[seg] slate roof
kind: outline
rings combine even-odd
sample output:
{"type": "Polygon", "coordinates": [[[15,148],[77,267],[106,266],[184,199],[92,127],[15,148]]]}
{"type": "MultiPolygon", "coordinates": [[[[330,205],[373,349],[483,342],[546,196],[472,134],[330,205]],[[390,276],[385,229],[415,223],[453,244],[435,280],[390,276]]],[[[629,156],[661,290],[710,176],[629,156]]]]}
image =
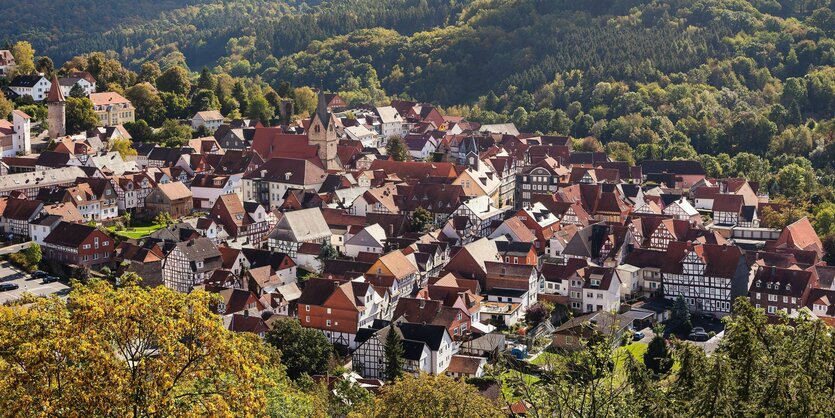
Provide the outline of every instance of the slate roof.
{"type": "Polygon", "coordinates": [[[91,234],[96,231],[96,228],[87,225],[61,221],[44,240],[44,243],[75,248],[79,247],[82,243],[91,234]]]}

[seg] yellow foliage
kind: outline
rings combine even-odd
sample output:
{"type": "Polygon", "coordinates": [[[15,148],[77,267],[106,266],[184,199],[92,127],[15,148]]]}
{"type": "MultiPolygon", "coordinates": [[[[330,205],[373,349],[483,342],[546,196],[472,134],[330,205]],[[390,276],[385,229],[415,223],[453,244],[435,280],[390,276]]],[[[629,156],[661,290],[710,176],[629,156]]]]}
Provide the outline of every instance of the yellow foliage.
{"type": "Polygon", "coordinates": [[[0,408],[4,416],[113,416],[126,417],[149,416],[205,417],[210,416],[255,416],[265,414],[268,393],[281,383],[267,374],[278,366],[277,352],[259,341],[256,336],[231,333],[223,327],[220,317],[209,309],[217,297],[201,291],[186,295],[160,287],[148,290],[133,285],[117,289],[104,282],[95,281],[89,285],[76,287],[65,302],[56,297],[40,299],[26,307],[0,307],[0,394],[0,408]]]}

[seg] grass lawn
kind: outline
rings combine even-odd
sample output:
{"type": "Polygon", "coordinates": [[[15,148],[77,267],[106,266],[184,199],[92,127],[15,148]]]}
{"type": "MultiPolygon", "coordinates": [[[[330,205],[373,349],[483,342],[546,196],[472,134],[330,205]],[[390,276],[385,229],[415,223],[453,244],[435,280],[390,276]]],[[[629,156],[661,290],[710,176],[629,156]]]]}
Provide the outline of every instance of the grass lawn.
{"type": "MultiPolygon", "coordinates": [[[[615,352],[615,364],[616,370],[624,370],[625,355],[627,352],[640,362],[643,363],[643,357],[649,347],[647,343],[634,342],[626,346],[618,347],[615,352]]],[[[674,361],[671,372],[676,372],[680,367],[679,361],[674,361]]]]}
{"type": "Polygon", "coordinates": [[[141,238],[150,234],[163,227],[163,225],[154,223],[142,223],[140,224],[132,225],[132,227],[121,231],[116,231],[114,227],[108,228],[111,232],[113,232],[118,235],[128,238],[132,239],[136,239],[141,238]]]}

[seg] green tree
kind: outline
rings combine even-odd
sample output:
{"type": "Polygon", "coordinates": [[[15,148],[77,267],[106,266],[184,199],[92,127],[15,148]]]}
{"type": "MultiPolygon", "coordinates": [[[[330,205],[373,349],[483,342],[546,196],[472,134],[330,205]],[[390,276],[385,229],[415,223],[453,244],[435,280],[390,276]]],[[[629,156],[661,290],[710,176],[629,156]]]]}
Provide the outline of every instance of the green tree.
{"type": "Polygon", "coordinates": [[[164,122],[161,127],[154,135],[156,142],[168,146],[181,146],[187,143],[192,137],[192,130],[189,125],[181,124],[174,120],[169,119],[164,122]]]}
{"type": "Polygon", "coordinates": [[[815,185],[815,175],[809,168],[800,166],[794,162],[781,168],[775,176],[775,182],[781,194],[791,199],[796,199],[812,192],[815,185]]]}
{"type": "Polygon", "coordinates": [[[431,212],[420,206],[415,209],[412,215],[411,220],[411,229],[413,232],[417,232],[421,233],[429,231],[434,225],[434,218],[431,212]]]}
{"type": "Polygon", "coordinates": [[[40,245],[34,242],[32,242],[25,252],[26,259],[30,266],[36,267],[41,262],[42,258],[42,250],[40,245]]]}
{"type": "Polygon", "coordinates": [[[166,110],[166,113],[165,117],[169,119],[184,119],[189,117],[189,111],[191,103],[185,95],[183,95],[167,92],[161,92],[159,95],[163,103],[166,110]]]}
{"type": "Polygon", "coordinates": [[[318,259],[324,261],[336,259],[339,257],[339,253],[337,249],[332,245],[328,242],[321,245],[320,253],[318,259]]]}
{"type": "Polygon", "coordinates": [[[308,87],[297,87],[292,90],[292,97],[294,101],[295,111],[297,115],[312,115],[312,112],[316,109],[317,101],[316,93],[308,87]]]}
{"type": "Polygon", "coordinates": [[[381,396],[377,398],[375,405],[372,410],[364,411],[359,415],[374,418],[382,417],[397,418],[428,417],[468,417],[495,418],[507,416],[490,401],[479,394],[475,387],[462,381],[457,381],[443,375],[436,376],[424,375],[417,377],[406,375],[393,384],[384,386],[381,396]]]}
{"type": "Polygon", "coordinates": [[[197,86],[197,90],[208,90],[213,91],[215,87],[215,82],[214,78],[209,71],[207,67],[204,66],[198,79],[197,86]]]}
{"type": "Polygon", "coordinates": [[[288,376],[293,379],[297,379],[303,374],[313,375],[326,373],[334,353],[333,346],[324,334],[320,330],[302,327],[296,319],[288,318],[275,321],[271,330],[266,334],[265,339],[267,343],[280,350],[280,355],[288,376]]]}
{"type": "Polygon", "coordinates": [[[136,118],[146,121],[149,125],[158,126],[164,121],[166,114],[166,107],[156,89],[149,82],[143,82],[130,87],[125,92],[125,97],[132,103],[136,110],[136,118]]]}
{"type": "Polygon", "coordinates": [[[162,74],[159,64],[153,61],[149,61],[142,64],[138,76],[138,82],[143,83],[148,83],[155,86],[157,80],[162,74]]]}
{"type": "Polygon", "coordinates": [[[673,362],[664,335],[664,327],[659,325],[653,328],[654,335],[643,357],[644,364],[657,375],[663,375],[671,370],[673,362]]]}
{"type": "Polygon", "coordinates": [[[99,119],[93,108],[92,102],[87,98],[66,97],[66,128],[67,134],[74,134],[87,131],[96,127],[99,123],[99,119]]]}
{"type": "Polygon", "coordinates": [[[42,73],[48,78],[51,79],[55,71],[54,64],[51,58],[46,56],[40,57],[37,61],[36,68],[37,72],[42,73]]]}
{"type": "Polygon", "coordinates": [[[613,141],[615,142],[610,142],[605,145],[604,150],[610,158],[616,161],[622,161],[626,162],[630,165],[635,165],[635,158],[633,149],[628,143],[613,141]]]}
{"type": "MultiPolygon", "coordinates": [[[[767,179],[770,171],[770,166],[769,162],[756,155],[746,152],[742,152],[733,157],[733,175],[747,178],[749,180],[762,182],[767,179]]],[[[731,173],[725,172],[726,176],[731,173]]]]}
{"type": "Polygon", "coordinates": [[[71,97],[80,98],[87,97],[87,93],[83,87],[79,84],[74,84],[69,93],[70,98],[71,97]]]}
{"type": "Polygon", "coordinates": [[[397,328],[393,323],[388,329],[384,345],[384,362],[385,360],[384,375],[387,380],[393,382],[403,375],[404,359],[404,351],[401,337],[397,328]]]}
{"type": "Polygon", "coordinates": [[[166,212],[159,212],[154,219],[154,223],[161,226],[166,227],[172,224],[173,220],[170,213],[166,212]]]}
{"type": "Polygon", "coordinates": [[[826,203],[817,207],[814,218],[814,225],[818,235],[823,236],[835,234],[835,204],[831,203],[826,203]]]}
{"type": "Polygon", "coordinates": [[[129,122],[124,125],[125,128],[131,136],[134,141],[141,142],[150,142],[154,140],[154,131],[148,124],[145,120],[140,119],[135,122],[129,122]]]}
{"type": "Polygon", "coordinates": [[[254,91],[250,93],[249,102],[246,113],[247,116],[252,119],[261,121],[263,124],[268,125],[275,115],[275,110],[268,102],[260,91],[254,91]]]}
{"type": "Polygon", "coordinates": [[[386,147],[387,154],[395,161],[407,161],[409,158],[409,152],[403,141],[400,137],[390,137],[387,142],[386,147]]]}
{"type": "Polygon", "coordinates": [[[196,92],[192,97],[191,102],[191,113],[193,114],[200,111],[211,110],[220,110],[221,106],[219,101],[213,90],[201,89],[196,92]]]}
{"type": "Polygon", "coordinates": [[[179,66],[173,66],[164,72],[157,78],[156,83],[157,88],[161,91],[173,93],[179,95],[184,95],[188,94],[191,88],[191,84],[188,72],[183,68],[179,66]]]}
{"type": "Polygon", "coordinates": [[[685,301],[683,295],[678,295],[673,304],[671,311],[671,317],[669,321],[670,330],[681,335],[689,334],[692,327],[690,312],[690,310],[685,301]]]}

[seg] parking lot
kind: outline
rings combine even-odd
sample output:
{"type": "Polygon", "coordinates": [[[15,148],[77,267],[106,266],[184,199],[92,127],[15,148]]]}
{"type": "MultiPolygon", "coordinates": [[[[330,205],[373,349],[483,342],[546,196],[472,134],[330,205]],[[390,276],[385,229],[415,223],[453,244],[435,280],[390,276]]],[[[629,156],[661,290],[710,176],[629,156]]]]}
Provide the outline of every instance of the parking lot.
{"type": "Polygon", "coordinates": [[[20,288],[12,291],[0,292],[0,304],[20,298],[23,293],[26,292],[41,296],[55,294],[66,296],[70,288],[65,282],[56,282],[44,284],[41,279],[36,279],[27,274],[16,269],[7,262],[0,263],[0,283],[16,283],[20,288]]]}

